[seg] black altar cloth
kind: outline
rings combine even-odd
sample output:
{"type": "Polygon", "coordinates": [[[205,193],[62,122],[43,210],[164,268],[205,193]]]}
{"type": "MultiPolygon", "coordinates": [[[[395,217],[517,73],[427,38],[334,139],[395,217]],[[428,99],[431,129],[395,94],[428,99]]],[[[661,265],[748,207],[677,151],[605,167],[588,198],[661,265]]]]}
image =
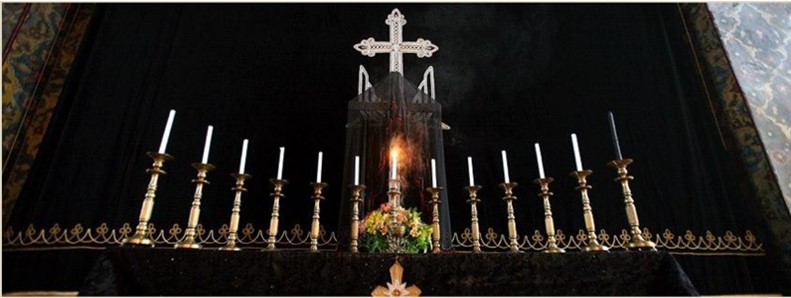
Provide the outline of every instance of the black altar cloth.
{"type": "Polygon", "coordinates": [[[390,281],[389,268],[397,257],[404,268],[404,282],[420,287],[423,295],[435,296],[462,295],[486,296],[497,295],[521,296],[546,295],[698,295],[697,291],[673,257],[668,252],[631,252],[546,254],[542,253],[483,253],[405,254],[356,254],[336,252],[279,251],[269,252],[246,250],[236,252],[209,250],[176,250],[168,248],[149,248],[117,247],[107,249],[97,261],[80,290],[80,295],[240,295],[251,296],[274,295],[282,296],[343,295],[368,296],[376,286],[390,281]]]}

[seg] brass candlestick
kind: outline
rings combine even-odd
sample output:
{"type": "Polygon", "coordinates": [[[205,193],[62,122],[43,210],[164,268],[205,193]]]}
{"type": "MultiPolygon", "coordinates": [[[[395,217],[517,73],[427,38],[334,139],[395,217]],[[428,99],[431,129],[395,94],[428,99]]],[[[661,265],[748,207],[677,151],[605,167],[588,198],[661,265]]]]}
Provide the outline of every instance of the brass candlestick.
{"type": "Polygon", "coordinates": [[[547,178],[540,178],[533,181],[535,183],[540,185],[540,192],[538,196],[543,198],[544,215],[545,229],[548,236],[548,240],[547,247],[543,251],[547,253],[564,253],[565,251],[557,246],[557,242],[555,234],[554,220],[553,220],[549,198],[554,194],[550,192],[548,186],[554,179],[548,176],[547,178]]]}
{"type": "Polygon", "coordinates": [[[571,176],[578,178],[578,185],[575,189],[580,191],[582,199],[585,223],[587,233],[588,242],[587,246],[583,248],[586,251],[609,251],[609,248],[599,243],[596,235],[594,219],[588,195],[588,190],[593,188],[587,184],[586,177],[592,173],[592,170],[587,170],[571,172],[571,176]]]}
{"type": "Polygon", "coordinates": [[[507,202],[507,215],[508,223],[509,243],[510,251],[514,253],[519,252],[518,235],[516,227],[515,218],[515,214],[513,206],[513,201],[517,199],[517,197],[513,196],[513,190],[518,184],[514,182],[508,183],[502,183],[498,185],[505,191],[505,197],[501,198],[507,202]]]}
{"type": "Polygon", "coordinates": [[[352,203],[351,233],[351,240],[350,249],[352,253],[358,253],[359,223],[359,205],[362,201],[361,196],[362,191],[365,189],[365,185],[351,185],[350,187],[352,190],[352,199],[350,200],[352,203]]]}
{"type": "Polygon", "coordinates": [[[405,233],[405,228],[397,223],[397,210],[400,206],[401,195],[400,188],[400,181],[397,179],[391,179],[389,182],[389,188],[388,195],[390,206],[389,226],[387,238],[388,240],[388,247],[387,252],[392,253],[402,253],[406,252],[406,248],[402,242],[402,238],[405,233]]]}
{"type": "Polygon", "coordinates": [[[444,189],[441,187],[430,187],[425,190],[431,193],[432,215],[432,253],[440,253],[441,249],[440,238],[441,238],[440,225],[439,211],[438,206],[440,203],[439,197],[441,192],[444,189]]]}
{"type": "Polygon", "coordinates": [[[656,251],[656,244],[649,240],[643,238],[635,205],[629,185],[629,181],[635,178],[632,176],[628,175],[627,166],[634,161],[631,159],[620,159],[609,162],[608,165],[617,169],[618,177],[613,180],[617,182],[620,181],[622,188],[624,199],[626,215],[630,226],[631,240],[627,247],[630,248],[635,248],[639,250],[644,249],[648,249],[656,251]]]}
{"type": "Polygon", "coordinates": [[[273,205],[268,235],[269,236],[267,250],[273,251],[276,247],[276,240],[278,231],[279,219],[279,199],[283,197],[282,191],[282,187],[288,183],[288,181],[283,179],[270,179],[270,183],[272,184],[274,189],[270,196],[273,197],[273,205]]]}
{"type": "Polygon", "coordinates": [[[469,199],[466,201],[471,204],[471,228],[473,244],[473,253],[480,253],[481,251],[480,236],[478,220],[478,214],[476,204],[481,201],[477,197],[477,191],[483,187],[475,185],[476,186],[468,186],[464,188],[469,192],[469,199]]]}
{"type": "Polygon", "coordinates": [[[196,162],[191,165],[198,171],[197,178],[191,181],[196,184],[191,208],[185,232],[185,236],[183,240],[174,245],[175,248],[186,248],[199,249],[203,246],[195,241],[196,235],[196,228],[199,221],[201,200],[202,198],[202,191],[204,184],[210,184],[208,180],[205,179],[208,171],[212,171],[215,167],[213,165],[206,163],[200,163],[196,162]]]}
{"type": "Polygon", "coordinates": [[[159,174],[166,175],[165,171],[161,170],[164,162],[174,158],[166,153],[147,152],[147,155],[152,158],[154,162],[152,168],[145,170],[151,176],[139,216],[139,222],[136,228],[136,232],[132,237],[123,240],[122,245],[140,245],[153,246],[155,245],[148,232],[148,224],[153,210],[155,195],[157,188],[159,174]]]}
{"type": "Polygon", "coordinates": [[[235,178],[236,182],[235,187],[232,188],[235,194],[229,227],[229,233],[227,242],[225,246],[220,248],[220,250],[229,250],[236,251],[241,250],[236,245],[238,227],[239,223],[241,207],[241,202],[242,192],[248,191],[243,187],[245,180],[252,178],[252,175],[241,173],[234,173],[230,175],[235,178]]]}
{"type": "Polygon", "coordinates": [[[312,182],[310,183],[314,190],[314,195],[311,197],[314,201],[314,206],[311,229],[310,236],[310,252],[317,252],[319,248],[317,248],[319,232],[320,224],[319,220],[320,216],[320,201],[325,199],[322,195],[322,189],[328,186],[328,184],[321,182],[312,182]]]}

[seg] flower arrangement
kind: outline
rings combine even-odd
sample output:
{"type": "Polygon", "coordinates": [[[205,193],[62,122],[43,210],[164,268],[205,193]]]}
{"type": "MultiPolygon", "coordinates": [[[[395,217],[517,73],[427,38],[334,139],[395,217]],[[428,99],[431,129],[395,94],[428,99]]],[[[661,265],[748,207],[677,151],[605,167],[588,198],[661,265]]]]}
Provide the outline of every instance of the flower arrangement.
{"type": "MultiPolygon", "coordinates": [[[[396,210],[396,228],[403,231],[402,241],[408,253],[416,253],[428,250],[431,241],[432,227],[422,222],[420,217],[421,213],[417,212],[414,208],[406,209],[399,206],[396,210]]],[[[380,204],[380,208],[367,214],[360,224],[361,235],[361,246],[369,252],[385,252],[388,248],[387,236],[390,231],[390,225],[391,207],[389,203],[380,204]]]]}

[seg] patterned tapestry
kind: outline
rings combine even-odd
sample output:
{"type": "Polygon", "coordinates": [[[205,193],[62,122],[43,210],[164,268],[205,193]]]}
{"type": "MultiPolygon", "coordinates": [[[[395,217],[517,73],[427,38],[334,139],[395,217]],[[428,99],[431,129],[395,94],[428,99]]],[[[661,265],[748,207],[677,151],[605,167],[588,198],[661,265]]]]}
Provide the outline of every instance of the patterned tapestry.
{"type": "Polygon", "coordinates": [[[12,34],[16,33],[20,24],[20,20],[24,18],[29,10],[31,4],[17,3],[4,3],[2,6],[2,34],[3,58],[6,59],[6,50],[7,42],[12,34]]]}
{"type": "Polygon", "coordinates": [[[775,3],[711,3],[709,7],[727,55],[748,105],[760,137],[769,157],[771,165],[778,180],[787,206],[791,209],[791,133],[791,66],[791,17],[791,4],[775,3]]]}
{"type": "Polygon", "coordinates": [[[94,5],[57,3],[58,4],[29,4],[3,5],[3,99],[2,125],[3,133],[3,223],[6,223],[18,195],[21,190],[47,129],[52,115],[94,8],[94,5]]]}
{"type": "MultiPolygon", "coordinates": [[[[788,4],[749,4],[723,3],[719,4],[682,4],[680,8],[685,17],[692,44],[698,56],[698,63],[711,86],[707,86],[720,110],[722,124],[732,133],[741,156],[752,178],[761,211],[774,237],[776,249],[786,268],[791,268],[791,216],[789,212],[791,189],[791,170],[788,163],[791,135],[787,121],[791,118],[791,108],[788,104],[791,73],[791,66],[788,59],[791,23],[788,18],[791,8],[788,4]]],[[[790,273],[786,271],[786,280],[791,279],[790,273]]]]}

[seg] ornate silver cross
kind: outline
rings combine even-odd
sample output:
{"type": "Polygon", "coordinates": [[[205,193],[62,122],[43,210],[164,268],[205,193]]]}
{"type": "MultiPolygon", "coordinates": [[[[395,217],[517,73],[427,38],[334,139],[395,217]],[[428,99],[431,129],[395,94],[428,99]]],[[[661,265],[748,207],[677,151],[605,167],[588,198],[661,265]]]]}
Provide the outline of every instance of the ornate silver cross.
{"type": "Polygon", "coordinates": [[[390,28],[390,41],[377,41],[372,38],[364,39],[353,47],[364,55],[371,57],[378,53],[390,53],[390,72],[400,72],[403,76],[403,65],[402,63],[403,53],[416,54],[419,58],[430,57],[439,49],[436,45],[432,44],[430,40],[426,40],[419,38],[415,41],[403,42],[402,29],[406,22],[405,18],[398,9],[394,9],[385,22],[390,28]]]}

